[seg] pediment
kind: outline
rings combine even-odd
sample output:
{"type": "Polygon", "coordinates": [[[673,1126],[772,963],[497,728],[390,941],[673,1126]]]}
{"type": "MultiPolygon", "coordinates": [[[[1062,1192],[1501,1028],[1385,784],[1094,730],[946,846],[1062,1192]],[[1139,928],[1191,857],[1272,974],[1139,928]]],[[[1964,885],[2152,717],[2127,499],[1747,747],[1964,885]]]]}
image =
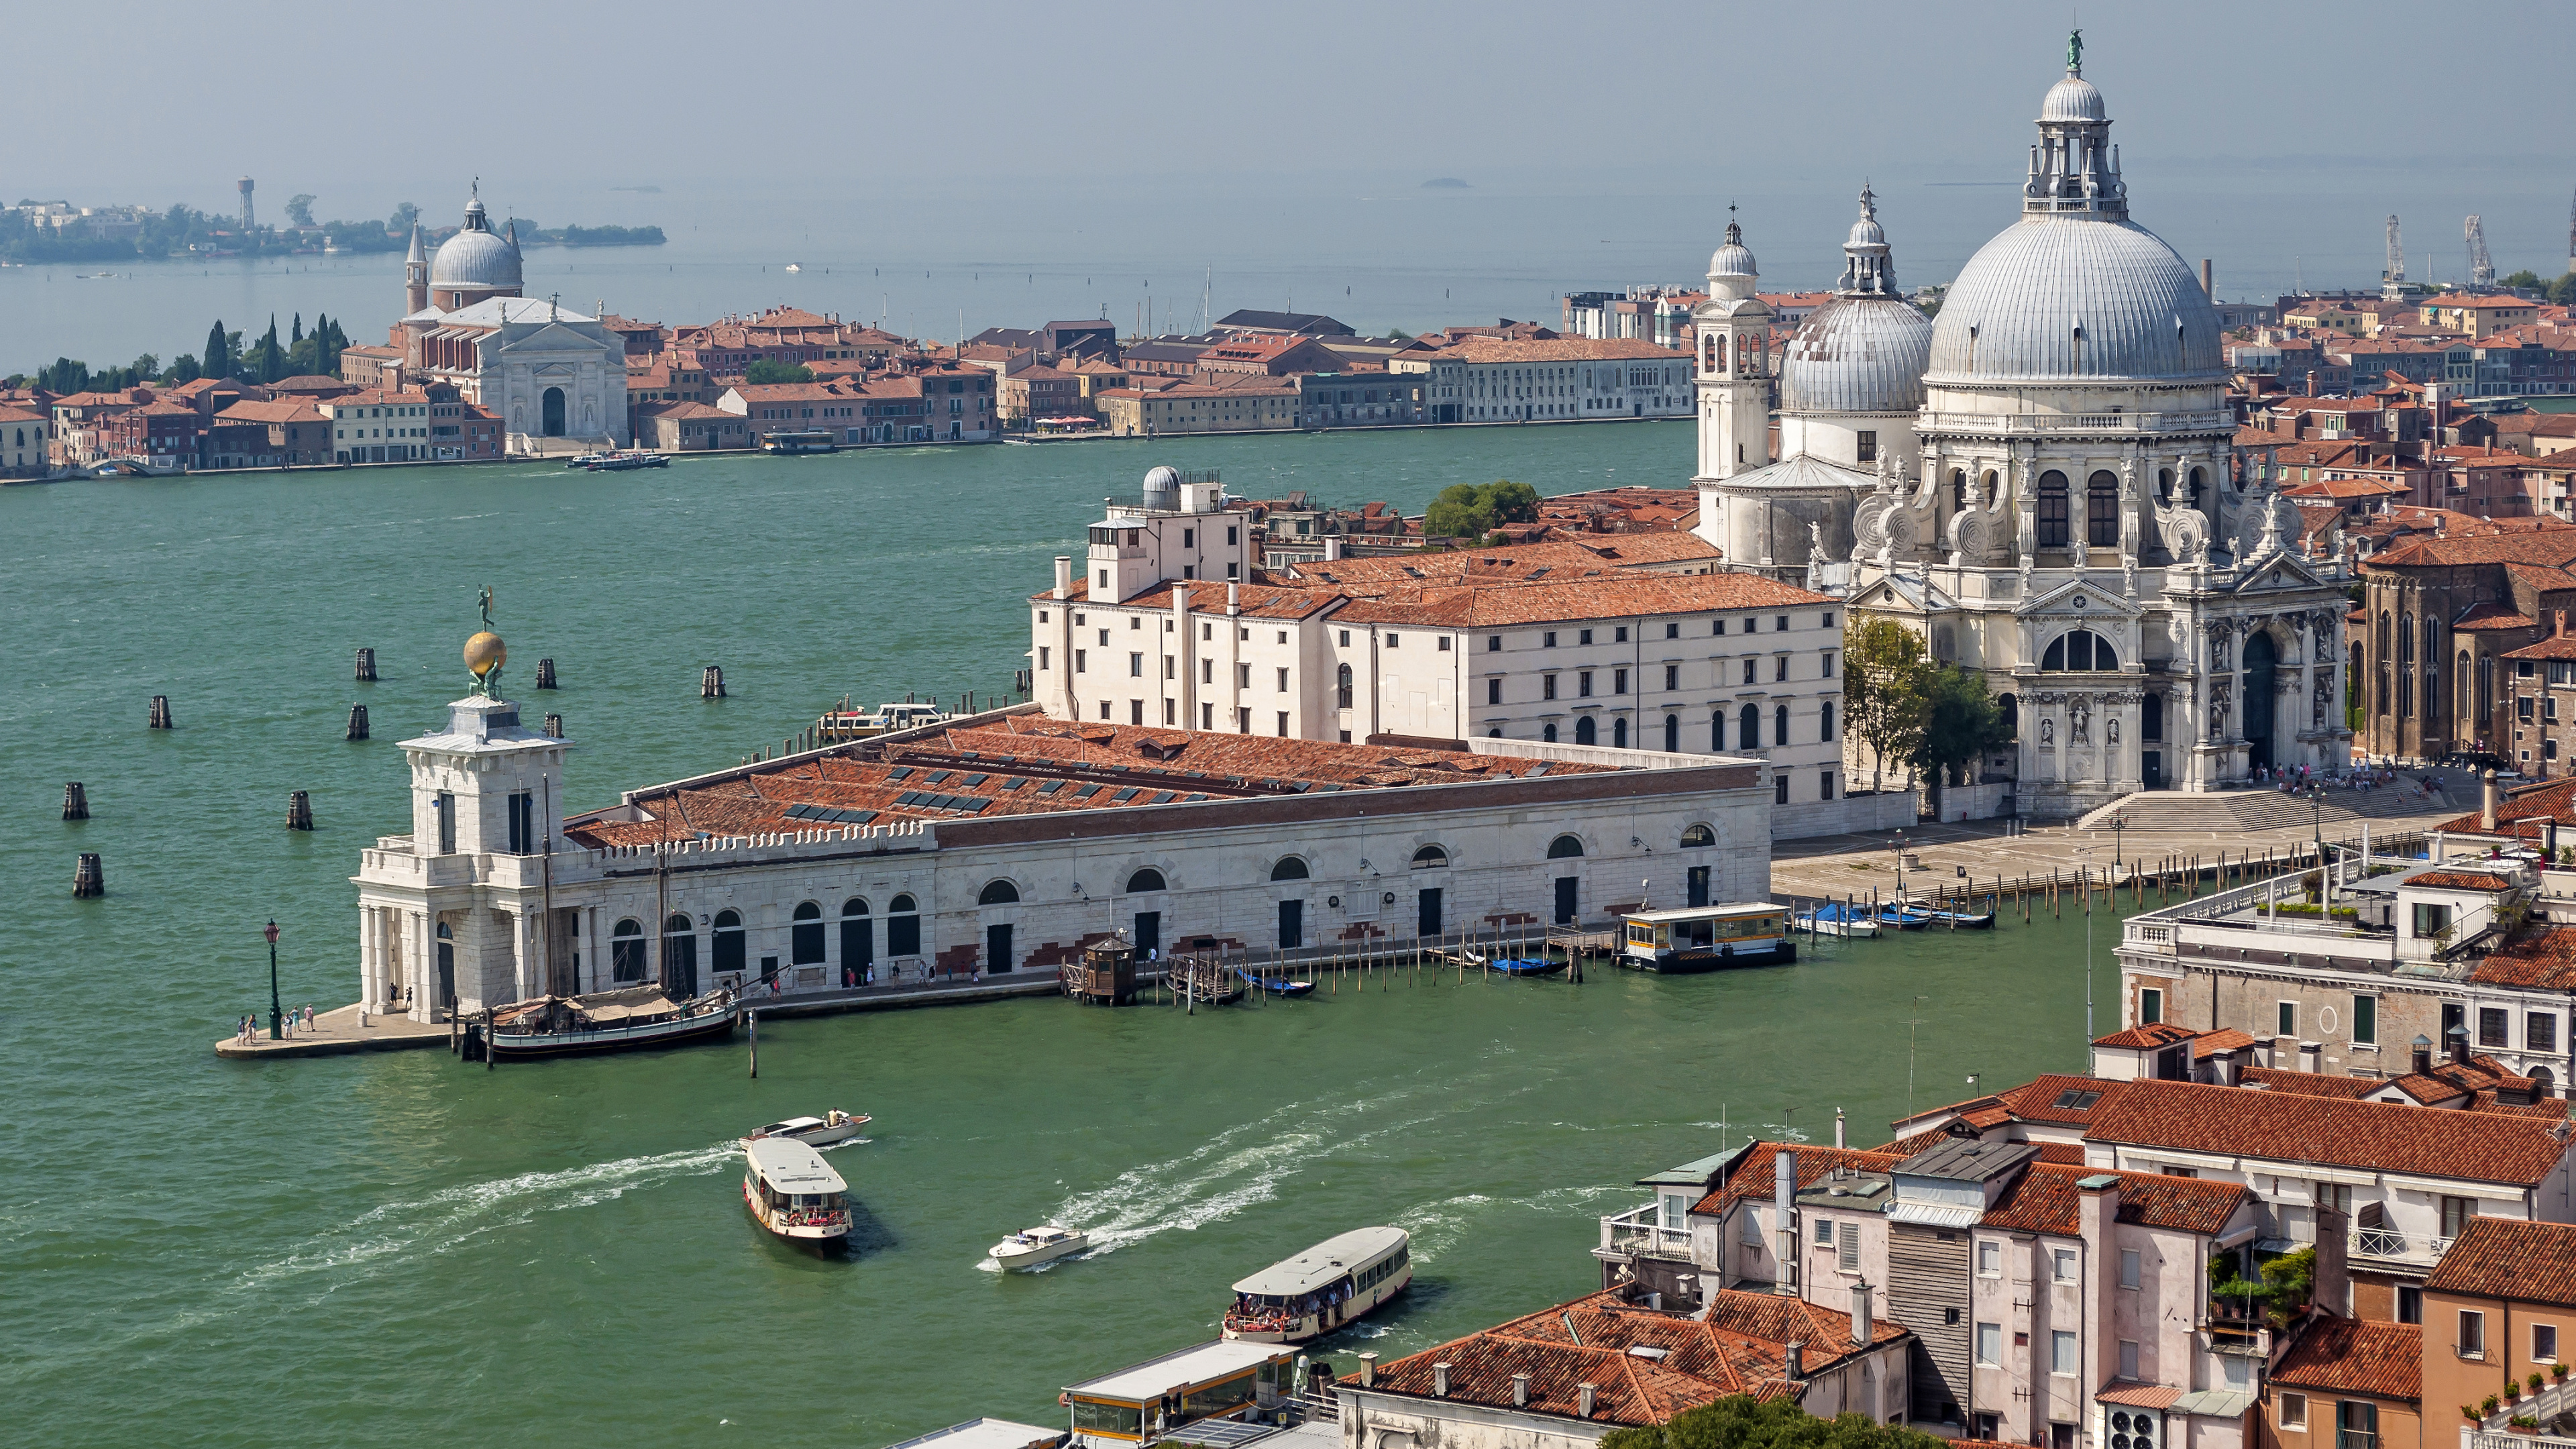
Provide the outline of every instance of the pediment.
{"type": "Polygon", "coordinates": [[[516,352],[556,350],[600,353],[606,351],[608,344],[565,324],[550,321],[533,332],[505,344],[507,349],[516,352]]]}
{"type": "Polygon", "coordinates": [[[2013,610],[2017,616],[2053,616],[2071,618],[2137,619],[2145,612],[2139,604],[2087,579],[2075,579],[2042,593],[2022,600],[2013,610]]]}
{"type": "Polygon", "coordinates": [[[2325,583],[2307,562],[2294,554],[2276,553],[2263,560],[2244,578],[2231,585],[2229,593],[2242,594],[2287,589],[2307,589],[2324,587],[2325,583]]]}
{"type": "Polygon", "coordinates": [[[1886,614],[1901,614],[1920,617],[1926,612],[1920,601],[1893,587],[1888,577],[1881,577],[1852,595],[1848,606],[1853,610],[1866,610],[1886,614]]]}

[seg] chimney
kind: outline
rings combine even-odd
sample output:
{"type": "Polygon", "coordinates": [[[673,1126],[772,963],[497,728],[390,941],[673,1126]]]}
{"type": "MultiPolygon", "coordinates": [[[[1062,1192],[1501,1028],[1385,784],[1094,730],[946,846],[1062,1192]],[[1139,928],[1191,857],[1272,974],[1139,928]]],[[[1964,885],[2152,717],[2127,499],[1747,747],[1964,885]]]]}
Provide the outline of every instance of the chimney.
{"type": "Polygon", "coordinates": [[[1855,1345],[1865,1348],[1871,1343],[1873,1332],[1873,1286],[1864,1281],[1856,1281],[1851,1289],[1852,1338],[1855,1345]]]}
{"type": "Polygon", "coordinates": [[[1524,1408],[1528,1405],[1530,1384],[1532,1376],[1526,1372],[1518,1372],[1512,1375],[1513,1387],[1513,1402],[1515,1407],[1524,1408]]]}
{"type": "Polygon", "coordinates": [[[2468,1066],[2470,1062],[2470,1041],[2465,1026],[2454,1026],[2446,1033],[2449,1056],[2454,1065],[2468,1066]]]}
{"type": "Polygon", "coordinates": [[[1776,1258],[1774,1292],[1793,1296],[1797,1291],[1795,1266],[1798,1254],[1797,1231],[1794,1221],[1794,1201],[1796,1190],[1796,1166],[1794,1153],[1784,1146],[1775,1151],[1776,1258]]]}
{"type": "Polygon", "coordinates": [[[1364,1387],[1373,1386],[1378,1354],[1374,1351],[1358,1353],[1360,1384],[1364,1387]]]}
{"type": "Polygon", "coordinates": [[[2302,395],[2311,398],[2319,396],[2318,387],[2318,373],[2312,369],[2305,374],[2305,381],[2302,395]]]}
{"type": "Polygon", "coordinates": [[[2298,1071],[2309,1074],[2318,1074],[2321,1069],[2322,1044],[2314,1041],[2300,1041],[2299,1046],[2299,1060],[2298,1071]]]}
{"type": "Polygon", "coordinates": [[[1588,1419],[1593,1415],[1595,1408],[1597,1386],[1590,1382],[1578,1383],[1578,1418],[1588,1419]]]}
{"type": "Polygon", "coordinates": [[[1433,1397],[1446,1399],[1449,1393],[1449,1376],[1452,1365],[1446,1361],[1433,1363],[1433,1397]]]}
{"type": "Polygon", "coordinates": [[[2432,1064],[2432,1041],[2420,1033],[2413,1039],[2411,1059],[2412,1072],[2418,1075],[2429,1074],[2432,1064]]]}
{"type": "Polygon", "coordinates": [[[1785,1377],[1793,1382],[1804,1378],[1802,1365],[1804,1343],[1800,1340],[1793,1340],[1785,1345],[1785,1360],[1784,1369],[1785,1377]]]}
{"type": "Polygon", "coordinates": [[[2214,301],[2214,284],[2212,259],[2203,258],[2200,265],[2200,280],[2205,296],[2214,301]]]}
{"type": "Polygon", "coordinates": [[[2214,1054],[2213,1068],[2217,1084],[2231,1087],[2241,1085],[2240,1063],[2236,1049],[2229,1049],[2214,1054]]]}
{"type": "Polygon", "coordinates": [[[1651,1310],[1660,1312],[1663,1307],[1661,1291],[1651,1291],[1646,1294],[1646,1307],[1651,1310]]]}
{"type": "MultiPolygon", "coordinates": [[[[2116,1237],[2122,1178],[2116,1173],[2104,1172],[2081,1177],[2076,1184],[2079,1192],[2078,1232],[2085,1245],[2085,1260],[2090,1266],[2083,1276],[2084,1290],[2091,1299],[2081,1317],[2087,1322],[2108,1325],[2114,1322],[2115,1295],[2121,1279],[2119,1249],[2116,1237]]],[[[2101,1335],[2084,1335],[2083,1381],[2098,1385],[2113,1377],[2119,1368],[2116,1358],[2105,1364],[2101,1335]]]]}
{"type": "Polygon", "coordinates": [[[1846,1125],[1844,1108],[1837,1106],[1834,1123],[1834,1147],[1839,1150],[1846,1148],[1846,1125]]]}
{"type": "Polygon", "coordinates": [[[1058,555],[1055,559],[1055,578],[1052,598],[1061,602],[1069,597],[1072,563],[1070,556],[1058,555]]]}
{"type": "Polygon", "coordinates": [[[1698,1275],[1690,1273],[1679,1273],[1674,1276],[1675,1291],[1677,1299],[1688,1300],[1696,1300],[1697,1294],[1696,1287],[1698,1275]]]}
{"type": "Polygon", "coordinates": [[[2482,829],[2490,834],[2497,829],[2500,791],[2496,771],[2491,767],[2482,772],[2482,809],[2481,813],[2482,829]]]}
{"type": "Polygon", "coordinates": [[[1227,613],[1229,617],[1239,616],[1241,612],[1240,591],[1240,582],[1229,582],[1227,588],[1227,613]]]}
{"type": "Polygon", "coordinates": [[[2312,1291],[2313,1303],[2339,1316],[2351,1316],[2351,1283],[2348,1269],[2349,1215],[2321,1203],[2315,1208],[2316,1231],[2312,1291]]]}

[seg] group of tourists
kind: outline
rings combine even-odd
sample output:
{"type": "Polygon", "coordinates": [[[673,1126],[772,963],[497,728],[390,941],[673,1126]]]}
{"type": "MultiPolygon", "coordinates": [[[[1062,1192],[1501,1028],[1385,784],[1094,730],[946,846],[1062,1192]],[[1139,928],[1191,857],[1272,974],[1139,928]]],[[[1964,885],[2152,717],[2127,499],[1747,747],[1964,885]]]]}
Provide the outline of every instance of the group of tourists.
{"type": "MultiPolygon", "coordinates": [[[[290,1036],[300,1029],[308,1033],[316,1029],[314,1008],[309,1005],[285,1012],[281,1019],[281,1036],[290,1036]]],[[[245,1046],[255,1042],[258,1036],[259,1018],[256,1012],[238,1018],[235,1041],[245,1046]]]]}

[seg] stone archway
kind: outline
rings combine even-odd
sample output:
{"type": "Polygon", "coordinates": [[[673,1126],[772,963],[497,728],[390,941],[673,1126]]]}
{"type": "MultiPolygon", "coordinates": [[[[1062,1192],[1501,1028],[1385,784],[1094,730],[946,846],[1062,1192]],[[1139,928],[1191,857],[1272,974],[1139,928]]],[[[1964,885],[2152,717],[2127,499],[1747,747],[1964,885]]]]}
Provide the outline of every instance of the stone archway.
{"type": "Polygon", "coordinates": [[[2243,683],[2242,726],[2248,745],[2247,763],[2249,772],[2276,764],[2273,739],[2275,731],[2275,692],[2278,669],[2278,647],[2269,631],[2258,629],[2249,635],[2242,652],[2243,683]]]}
{"type": "Polygon", "coordinates": [[[560,437],[565,435],[566,414],[566,401],[563,389],[559,387],[549,387],[544,392],[541,399],[542,435],[549,437],[560,437]]]}

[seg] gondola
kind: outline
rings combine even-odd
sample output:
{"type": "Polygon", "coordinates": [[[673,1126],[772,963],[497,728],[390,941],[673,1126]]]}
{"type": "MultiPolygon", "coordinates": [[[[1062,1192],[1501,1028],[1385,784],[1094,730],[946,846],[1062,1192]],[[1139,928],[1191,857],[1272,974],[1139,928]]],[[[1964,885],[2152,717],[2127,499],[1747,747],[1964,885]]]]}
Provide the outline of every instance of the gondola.
{"type": "Polygon", "coordinates": [[[1238,966],[1234,971],[1235,976],[1248,985],[1279,997],[1301,997],[1312,993],[1317,988],[1314,981],[1259,976],[1238,966]]]}

